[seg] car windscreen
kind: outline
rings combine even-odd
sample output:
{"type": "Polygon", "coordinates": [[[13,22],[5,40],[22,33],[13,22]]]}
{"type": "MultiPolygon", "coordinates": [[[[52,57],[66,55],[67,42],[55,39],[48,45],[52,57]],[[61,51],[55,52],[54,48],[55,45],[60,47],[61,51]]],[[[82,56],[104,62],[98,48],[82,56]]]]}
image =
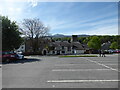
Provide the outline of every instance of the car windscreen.
{"type": "Polygon", "coordinates": [[[15,54],[12,52],[2,52],[3,55],[8,54],[15,54]]]}

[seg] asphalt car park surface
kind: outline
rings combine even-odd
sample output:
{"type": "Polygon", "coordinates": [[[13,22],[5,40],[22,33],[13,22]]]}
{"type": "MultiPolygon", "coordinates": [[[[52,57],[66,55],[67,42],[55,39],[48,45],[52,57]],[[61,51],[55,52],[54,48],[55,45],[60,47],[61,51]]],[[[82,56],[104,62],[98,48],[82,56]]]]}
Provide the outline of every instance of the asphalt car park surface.
{"type": "Polygon", "coordinates": [[[60,58],[56,56],[27,56],[28,59],[23,61],[6,64],[5,63],[2,67],[2,87],[5,88],[118,88],[118,71],[119,73],[118,66],[118,55],[108,55],[105,57],[70,57],[60,58]]]}
{"type": "Polygon", "coordinates": [[[2,69],[0,67],[0,89],[2,89],[2,69]]]}

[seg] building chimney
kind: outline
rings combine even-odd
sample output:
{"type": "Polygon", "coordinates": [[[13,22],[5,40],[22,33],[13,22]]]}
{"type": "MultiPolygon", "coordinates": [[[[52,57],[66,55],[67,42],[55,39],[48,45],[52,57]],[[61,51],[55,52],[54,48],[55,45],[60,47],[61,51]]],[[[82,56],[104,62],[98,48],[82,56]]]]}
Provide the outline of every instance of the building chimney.
{"type": "Polygon", "coordinates": [[[72,35],[71,40],[71,42],[77,42],[78,41],[77,36],[78,35],[72,35]]]}

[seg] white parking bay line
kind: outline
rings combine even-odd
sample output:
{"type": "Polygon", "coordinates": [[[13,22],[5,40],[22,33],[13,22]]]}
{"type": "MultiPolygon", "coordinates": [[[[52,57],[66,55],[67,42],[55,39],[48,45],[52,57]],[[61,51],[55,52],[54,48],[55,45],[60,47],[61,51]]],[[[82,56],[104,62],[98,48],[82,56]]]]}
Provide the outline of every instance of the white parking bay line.
{"type": "Polygon", "coordinates": [[[120,72],[120,71],[118,71],[118,70],[108,66],[104,64],[100,63],[96,61],[90,60],[92,59],[84,58],[85,59],[89,61],[97,64],[101,66],[103,66],[114,71],[115,71],[120,72]]]}
{"type": "MultiPolygon", "coordinates": [[[[86,64],[57,64],[54,66],[77,66],[80,65],[78,66],[83,65],[88,65],[86,64]]],[[[119,65],[117,64],[111,64],[107,63],[109,64],[104,64],[107,65],[119,65]]],[[[96,63],[91,63],[93,64],[88,64],[90,65],[94,65],[96,63]]]]}
{"type": "Polygon", "coordinates": [[[118,64],[104,64],[107,65],[114,65],[118,66],[118,64]]]}
{"type": "Polygon", "coordinates": [[[109,70],[111,69],[54,69],[51,71],[102,71],[109,70]]]}
{"type": "Polygon", "coordinates": [[[119,82],[120,80],[49,80],[46,82],[51,83],[76,83],[89,82],[119,82]]]}
{"type": "Polygon", "coordinates": [[[103,63],[101,62],[106,63],[118,63],[118,61],[97,61],[99,62],[103,63]]]}
{"type": "MultiPolygon", "coordinates": [[[[88,64],[57,64],[54,66],[73,66],[82,65],[86,65],[88,64]]],[[[89,65],[94,65],[94,63],[90,64],[89,65]]]]}

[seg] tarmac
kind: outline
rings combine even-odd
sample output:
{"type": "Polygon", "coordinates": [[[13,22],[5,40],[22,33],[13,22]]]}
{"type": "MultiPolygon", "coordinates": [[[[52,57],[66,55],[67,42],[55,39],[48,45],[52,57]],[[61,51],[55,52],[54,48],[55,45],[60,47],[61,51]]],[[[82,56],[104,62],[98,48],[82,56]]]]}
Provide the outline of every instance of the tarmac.
{"type": "Polygon", "coordinates": [[[67,57],[61,58],[57,56],[26,56],[27,60],[16,61],[16,62],[11,63],[2,65],[2,87],[5,88],[118,88],[118,81],[119,83],[118,76],[118,72],[120,72],[118,68],[118,54],[115,54],[111,55],[106,55],[106,57],[67,57]]]}

